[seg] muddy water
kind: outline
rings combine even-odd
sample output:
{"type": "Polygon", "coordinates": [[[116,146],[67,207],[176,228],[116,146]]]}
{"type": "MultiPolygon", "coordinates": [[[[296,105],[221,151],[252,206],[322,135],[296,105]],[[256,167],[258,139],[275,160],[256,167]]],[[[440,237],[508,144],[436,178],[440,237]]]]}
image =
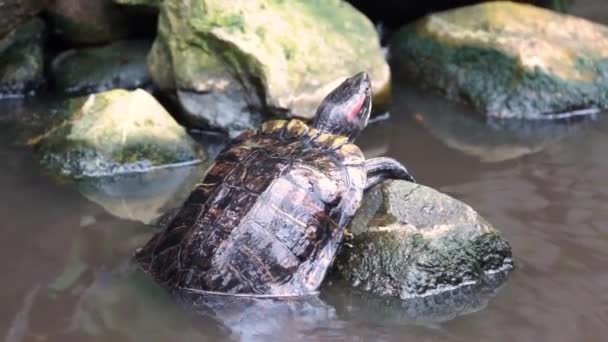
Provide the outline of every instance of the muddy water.
{"type": "Polygon", "coordinates": [[[520,126],[512,123],[485,123],[469,113],[469,108],[445,102],[435,96],[397,87],[390,120],[371,125],[359,141],[368,156],[390,155],[405,163],[422,182],[469,203],[502,231],[512,245],[516,268],[503,287],[485,297],[439,297],[423,303],[390,303],[365,296],[340,284],[329,284],[319,298],[293,303],[262,303],[254,307],[225,306],[226,312],[213,318],[182,309],[151,281],[131,268],[128,261],[133,249],[147,239],[154,229],[146,225],[176,202],[200,170],[178,170],[141,179],[82,185],[54,180],[44,174],[30,150],[20,144],[26,136],[17,121],[34,113],[45,115],[41,107],[0,104],[0,275],[0,336],[9,341],[194,341],[243,340],[384,341],[605,341],[608,334],[608,222],[608,120],[580,121],[561,124],[520,126]],[[448,302],[454,306],[448,313],[437,309],[448,302]]]}

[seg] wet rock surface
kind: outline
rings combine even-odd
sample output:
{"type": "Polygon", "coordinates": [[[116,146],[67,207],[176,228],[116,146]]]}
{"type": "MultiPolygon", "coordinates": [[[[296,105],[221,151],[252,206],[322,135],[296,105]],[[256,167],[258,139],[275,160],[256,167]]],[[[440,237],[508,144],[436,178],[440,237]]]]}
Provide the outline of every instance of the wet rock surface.
{"type": "Polygon", "coordinates": [[[67,50],[56,56],[51,65],[51,78],[55,88],[66,93],[77,94],[93,93],[118,88],[131,89],[148,86],[152,83],[147,72],[146,57],[151,45],[149,41],[120,41],[100,47],[95,47],[67,50]]]}
{"type": "Polygon", "coordinates": [[[428,187],[403,181],[387,181],[367,192],[359,210],[349,228],[353,235],[352,248],[342,248],[335,263],[335,274],[354,286],[375,294],[406,298],[429,295],[464,285],[483,282],[486,274],[510,269],[512,265],[510,244],[500,236],[499,232],[467,205],[428,187]]]}
{"type": "Polygon", "coordinates": [[[20,96],[35,89],[42,84],[44,75],[44,53],[43,48],[45,29],[45,23],[40,19],[34,18],[15,28],[0,39],[0,98],[8,96],[20,96]]]}
{"type": "Polygon", "coordinates": [[[382,54],[376,32],[371,22],[348,4],[337,0],[310,3],[306,2],[240,1],[228,3],[215,0],[188,2],[168,0],[161,6],[158,35],[149,57],[149,65],[152,77],[156,85],[175,96],[194,126],[207,125],[229,131],[240,131],[257,126],[263,115],[289,115],[310,118],[323,97],[346,77],[362,70],[370,72],[376,96],[374,104],[378,110],[388,101],[390,73],[382,54]]]}
{"type": "Polygon", "coordinates": [[[58,113],[56,121],[46,132],[30,141],[36,147],[42,158],[42,163],[53,171],[74,177],[91,176],[100,176],[112,174],[148,171],[155,168],[195,163],[205,159],[205,154],[189,135],[151,95],[140,89],[131,92],[120,89],[72,100],[67,105],[65,110],[58,113]]]}
{"type": "Polygon", "coordinates": [[[424,85],[441,91],[449,98],[470,102],[480,112],[492,117],[537,119],[565,117],[588,114],[608,106],[608,28],[582,19],[528,5],[508,2],[491,2],[434,14],[404,28],[393,37],[391,44],[392,63],[399,77],[412,77],[424,85]]]}

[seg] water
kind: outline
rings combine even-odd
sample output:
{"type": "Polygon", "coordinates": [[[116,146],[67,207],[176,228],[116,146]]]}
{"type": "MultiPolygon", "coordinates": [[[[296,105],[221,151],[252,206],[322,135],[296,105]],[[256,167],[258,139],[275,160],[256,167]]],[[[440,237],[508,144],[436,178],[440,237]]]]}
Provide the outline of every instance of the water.
{"type": "Polygon", "coordinates": [[[128,261],[133,249],[150,237],[154,228],[144,224],[154,222],[160,214],[174,205],[200,175],[196,168],[157,174],[125,184],[112,182],[78,185],[52,179],[39,168],[36,157],[22,143],[28,137],[16,122],[36,114],[43,117],[45,110],[0,103],[0,208],[1,226],[0,273],[3,280],[0,293],[0,335],[8,341],[199,341],[235,340],[238,335],[247,340],[378,341],[543,341],[603,341],[608,331],[608,177],[608,160],[605,149],[608,144],[608,120],[601,118],[592,122],[573,122],[567,125],[532,125],[525,128],[495,123],[491,128],[470,115],[467,107],[446,102],[437,97],[396,86],[390,120],[370,126],[358,141],[368,156],[390,155],[405,163],[420,181],[469,203],[500,229],[512,245],[516,268],[502,288],[485,296],[440,297],[428,302],[399,303],[371,298],[338,283],[329,285],[319,297],[300,302],[276,303],[264,302],[248,308],[225,304],[223,313],[213,318],[182,309],[148,278],[130,268],[128,261]],[[443,312],[439,309],[444,302],[456,302],[455,310],[443,312]]]}

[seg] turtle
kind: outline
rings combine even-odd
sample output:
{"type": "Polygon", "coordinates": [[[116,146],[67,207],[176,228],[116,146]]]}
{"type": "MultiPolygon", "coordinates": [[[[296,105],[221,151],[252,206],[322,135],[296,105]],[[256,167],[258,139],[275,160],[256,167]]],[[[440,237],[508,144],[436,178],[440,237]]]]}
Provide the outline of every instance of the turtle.
{"type": "Polygon", "coordinates": [[[371,86],[368,73],[362,72],[344,80],[340,85],[328,94],[318,107],[311,126],[298,119],[266,121],[257,129],[244,132],[228,144],[216,158],[200,184],[196,185],[174,219],[135,253],[134,259],[144,271],[170,290],[180,293],[242,295],[279,297],[308,295],[317,292],[340,246],[347,226],[360,205],[365,190],[388,178],[415,181],[405,166],[387,156],[366,160],[362,152],[353,142],[367,124],[371,109],[371,86]]]}

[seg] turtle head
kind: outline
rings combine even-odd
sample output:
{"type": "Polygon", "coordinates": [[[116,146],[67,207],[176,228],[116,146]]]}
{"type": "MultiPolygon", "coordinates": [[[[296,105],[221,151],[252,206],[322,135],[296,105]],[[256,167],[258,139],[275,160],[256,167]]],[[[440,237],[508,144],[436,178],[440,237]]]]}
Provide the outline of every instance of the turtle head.
{"type": "Polygon", "coordinates": [[[350,142],[354,140],[366,126],[371,110],[371,84],[367,73],[361,72],[347,79],[331,92],[327,95],[318,108],[315,115],[313,125],[319,131],[325,133],[329,133],[348,137],[350,142]]]}

